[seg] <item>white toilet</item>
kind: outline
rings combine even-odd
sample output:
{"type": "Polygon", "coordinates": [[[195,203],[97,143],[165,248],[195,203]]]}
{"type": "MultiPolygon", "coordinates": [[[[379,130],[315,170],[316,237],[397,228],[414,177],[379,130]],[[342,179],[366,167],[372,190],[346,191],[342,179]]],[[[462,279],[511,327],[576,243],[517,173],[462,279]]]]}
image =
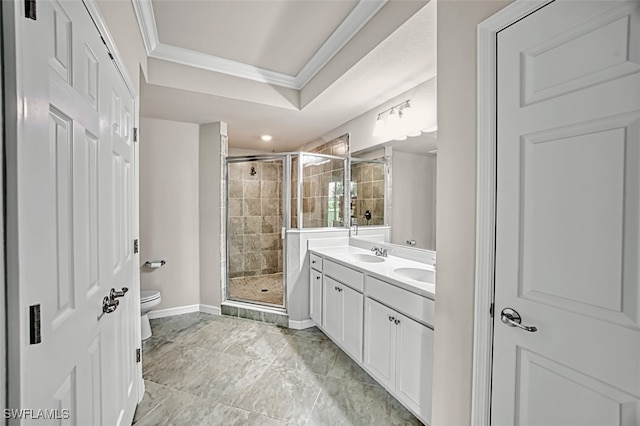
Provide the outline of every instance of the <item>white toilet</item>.
{"type": "Polygon", "coordinates": [[[151,310],[161,302],[161,296],[160,291],[154,290],[141,290],[140,293],[141,307],[140,305],[141,317],[141,337],[143,341],[151,337],[152,335],[151,329],[149,321],[148,314],[151,310]]]}

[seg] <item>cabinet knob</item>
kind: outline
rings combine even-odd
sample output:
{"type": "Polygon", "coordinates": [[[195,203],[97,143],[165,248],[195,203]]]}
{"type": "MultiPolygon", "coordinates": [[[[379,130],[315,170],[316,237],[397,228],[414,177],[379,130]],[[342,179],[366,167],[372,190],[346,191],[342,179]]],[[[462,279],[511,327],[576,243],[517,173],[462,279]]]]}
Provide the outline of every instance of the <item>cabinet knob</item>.
{"type": "Polygon", "coordinates": [[[317,281],[318,280],[322,278],[320,276],[316,276],[317,281]]]}
{"type": "Polygon", "coordinates": [[[315,264],[317,262],[314,260],[313,259],[312,264],[315,264]]]}
{"type": "Polygon", "coordinates": [[[389,315],[388,318],[390,322],[395,320],[395,318],[393,316],[389,315]]]}
{"type": "Polygon", "coordinates": [[[394,319],[394,322],[397,326],[400,322],[400,320],[396,319],[394,319]]]}

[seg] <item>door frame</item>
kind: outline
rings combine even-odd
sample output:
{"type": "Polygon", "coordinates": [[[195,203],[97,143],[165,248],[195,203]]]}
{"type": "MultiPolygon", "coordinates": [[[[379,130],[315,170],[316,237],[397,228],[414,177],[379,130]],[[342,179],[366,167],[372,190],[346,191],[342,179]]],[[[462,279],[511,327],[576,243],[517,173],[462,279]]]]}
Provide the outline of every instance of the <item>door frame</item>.
{"type": "Polygon", "coordinates": [[[474,333],[471,425],[489,425],[491,421],[491,395],[493,340],[493,321],[492,308],[494,300],[494,290],[497,171],[496,167],[497,153],[496,147],[497,127],[497,36],[499,32],[555,0],[516,0],[478,25],[477,30],[477,161],[476,204],[476,254],[475,277],[474,333]]]}
{"type": "MultiPolygon", "coordinates": [[[[17,151],[20,135],[18,131],[17,114],[21,104],[20,71],[18,58],[24,46],[21,35],[17,33],[16,19],[26,19],[19,15],[24,7],[18,2],[1,2],[0,9],[3,53],[1,58],[3,82],[1,97],[3,108],[0,118],[3,125],[3,132],[0,136],[4,149],[0,155],[8,154],[1,161],[0,168],[6,170],[6,180],[1,182],[3,190],[2,201],[6,210],[6,217],[4,210],[0,211],[2,225],[0,254],[2,258],[0,262],[4,285],[0,293],[5,299],[0,298],[5,308],[0,323],[4,322],[0,335],[4,346],[2,364],[0,368],[1,385],[3,390],[0,394],[3,407],[20,408],[22,381],[21,371],[22,337],[27,329],[26,317],[20,309],[20,301],[17,230],[18,216],[16,199],[18,193],[17,170],[17,151]]],[[[120,53],[95,0],[82,0],[96,28],[113,57],[115,65],[123,79],[126,87],[134,99],[134,109],[133,126],[138,128],[139,118],[139,94],[120,53]]],[[[138,176],[139,162],[137,141],[134,147],[134,194],[133,207],[136,216],[133,225],[134,238],[139,238],[139,224],[137,216],[139,209],[138,176]]],[[[138,404],[142,399],[145,391],[140,362],[137,366],[138,384],[138,404]]],[[[140,342],[140,327],[136,327],[134,337],[140,342]]],[[[139,287],[139,274],[135,274],[135,286],[139,287]]],[[[136,262],[140,254],[135,254],[136,262]]]]}

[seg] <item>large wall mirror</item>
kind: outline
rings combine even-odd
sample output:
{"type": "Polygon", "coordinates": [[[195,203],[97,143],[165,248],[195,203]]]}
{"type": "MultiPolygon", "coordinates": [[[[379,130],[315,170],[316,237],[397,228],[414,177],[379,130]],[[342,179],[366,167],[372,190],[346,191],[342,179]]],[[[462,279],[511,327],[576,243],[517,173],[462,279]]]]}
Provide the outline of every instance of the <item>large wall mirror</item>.
{"type": "Polygon", "coordinates": [[[352,153],[352,157],[359,160],[352,161],[351,169],[352,183],[352,209],[359,226],[370,226],[389,225],[391,229],[391,243],[406,246],[436,251],[436,208],[437,132],[428,132],[402,141],[394,140],[352,153]]]}

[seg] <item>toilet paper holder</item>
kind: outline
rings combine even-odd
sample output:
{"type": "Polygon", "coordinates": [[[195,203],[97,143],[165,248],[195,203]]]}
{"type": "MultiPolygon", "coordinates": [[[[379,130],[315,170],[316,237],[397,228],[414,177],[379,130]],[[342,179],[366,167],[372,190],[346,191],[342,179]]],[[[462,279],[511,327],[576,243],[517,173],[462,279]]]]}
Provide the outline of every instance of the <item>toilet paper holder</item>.
{"type": "Polygon", "coordinates": [[[166,262],[165,260],[150,260],[152,261],[147,261],[143,264],[151,268],[158,268],[163,266],[167,263],[166,262]]]}

